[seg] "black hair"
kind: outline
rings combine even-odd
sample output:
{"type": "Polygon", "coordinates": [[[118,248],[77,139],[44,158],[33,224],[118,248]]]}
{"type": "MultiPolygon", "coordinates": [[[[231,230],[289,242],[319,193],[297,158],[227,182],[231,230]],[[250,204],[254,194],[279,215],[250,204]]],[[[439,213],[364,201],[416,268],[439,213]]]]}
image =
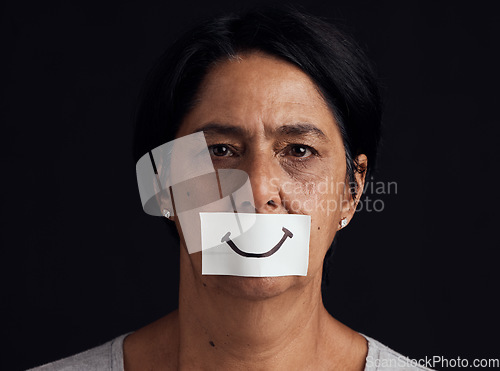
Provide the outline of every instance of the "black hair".
{"type": "Polygon", "coordinates": [[[162,56],[147,78],[137,112],[134,142],[134,157],[136,161],[149,150],[175,138],[176,133],[184,117],[194,105],[201,82],[212,66],[219,61],[235,58],[238,54],[255,51],[262,52],[295,65],[310,77],[317,87],[336,118],[344,143],[347,170],[346,179],[350,184],[354,184],[354,171],[366,171],[365,176],[369,175],[375,166],[381,126],[381,100],[373,68],[363,52],[352,39],[331,24],[317,17],[309,15],[292,8],[265,8],[253,9],[245,13],[219,16],[202,22],[179,38],[162,56]],[[355,161],[358,154],[365,154],[368,159],[367,169],[361,169],[355,161]]]}

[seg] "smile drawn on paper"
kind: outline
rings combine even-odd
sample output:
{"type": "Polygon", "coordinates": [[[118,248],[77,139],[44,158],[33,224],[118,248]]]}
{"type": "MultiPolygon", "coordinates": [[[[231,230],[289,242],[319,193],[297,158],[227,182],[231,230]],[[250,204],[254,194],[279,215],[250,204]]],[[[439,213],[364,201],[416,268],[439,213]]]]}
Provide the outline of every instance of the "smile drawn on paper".
{"type": "Polygon", "coordinates": [[[287,229],[283,226],[282,230],[284,234],[280,241],[270,250],[264,253],[248,253],[243,251],[239,249],[229,237],[232,232],[228,232],[222,237],[221,242],[226,242],[235,253],[244,257],[255,258],[262,258],[271,256],[279,250],[287,238],[292,238],[293,234],[287,229]]]}

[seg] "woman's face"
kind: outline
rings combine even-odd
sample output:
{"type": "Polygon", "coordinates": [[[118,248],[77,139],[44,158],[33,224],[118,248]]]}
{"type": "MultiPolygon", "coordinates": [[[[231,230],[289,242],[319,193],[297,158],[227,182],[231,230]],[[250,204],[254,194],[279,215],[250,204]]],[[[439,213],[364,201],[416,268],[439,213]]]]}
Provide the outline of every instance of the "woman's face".
{"type": "Polygon", "coordinates": [[[184,119],[177,135],[179,137],[203,130],[215,168],[231,168],[244,170],[250,178],[257,213],[296,214],[311,215],[311,230],[308,274],[306,278],[297,276],[256,278],[225,276],[201,276],[201,253],[189,254],[189,259],[198,279],[206,285],[211,285],[238,295],[264,297],[277,294],[292,287],[303,286],[314,280],[321,280],[322,263],[326,252],[331,244],[342,217],[352,218],[352,206],[348,190],[344,188],[346,168],[343,142],[334,117],[315,85],[307,75],[291,64],[261,53],[240,54],[237,59],[221,62],[209,71],[201,86],[196,105],[184,119]]]}

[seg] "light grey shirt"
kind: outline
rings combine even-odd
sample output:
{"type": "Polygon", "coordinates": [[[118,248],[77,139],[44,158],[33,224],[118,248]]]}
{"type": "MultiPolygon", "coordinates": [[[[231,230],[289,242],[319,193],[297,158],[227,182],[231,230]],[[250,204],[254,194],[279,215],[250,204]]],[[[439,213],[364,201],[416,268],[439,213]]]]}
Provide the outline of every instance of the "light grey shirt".
{"type": "MultiPolygon", "coordinates": [[[[108,371],[124,371],[123,358],[123,340],[129,334],[124,334],[102,345],[64,359],[31,369],[30,371],[85,371],[89,370],[108,371]]],[[[425,370],[429,369],[419,365],[375,340],[367,336],[363,335],[368,340],[368,353],[366,358],[365,371],[407,370],[408,371],[425,370]]]]}

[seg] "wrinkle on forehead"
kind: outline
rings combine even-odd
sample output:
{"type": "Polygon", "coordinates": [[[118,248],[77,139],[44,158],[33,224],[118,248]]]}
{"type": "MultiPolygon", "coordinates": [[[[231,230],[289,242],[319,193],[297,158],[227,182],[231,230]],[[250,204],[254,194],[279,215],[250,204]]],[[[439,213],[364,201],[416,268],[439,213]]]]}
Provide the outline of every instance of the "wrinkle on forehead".
{"type": "MultiPolygon", "coordinates": [[[[242,89],[247,89],[245,93],[252,93],[253,98],[260,100],[265,99],[266,104],[295,104],[316,107],[320,105],[328,108],[318,88],[311,78],[296,66],[282,59],[258,51],[248,53],[238,54],[238,59],[228,59],[219,62],[209,70],[200,88],[200,95],[217,93],[222,89],[230,87],[232,91],[238,92],[242,89]],[[243,67],[246,73],[240,73],[243,67]],[[259,84],[255,84],[258,79],[259,84]],[[282,98],[286,94],[286,99],[282,98]]],[[[228,94],[230,98],[237,96],[234,94],[228,94]]]]}
{"type": "Polygon", "coordinates": [[[258,52],[238,54],[238,59],[230,59],[219,62],[210,69],[200,87],[196,105],[185,118],[184,123],[190,132],[194,131],[195,127],[208,122],[225,122],[248,127],[267,126],[266,131],[276,126],[294,122],[309,122],[315,124],[323,123],[322,129],[329,138],[336,135],[337,127],[335,118],[316,85],[302,70],[292,64],[281,59],[258,52]]]}

